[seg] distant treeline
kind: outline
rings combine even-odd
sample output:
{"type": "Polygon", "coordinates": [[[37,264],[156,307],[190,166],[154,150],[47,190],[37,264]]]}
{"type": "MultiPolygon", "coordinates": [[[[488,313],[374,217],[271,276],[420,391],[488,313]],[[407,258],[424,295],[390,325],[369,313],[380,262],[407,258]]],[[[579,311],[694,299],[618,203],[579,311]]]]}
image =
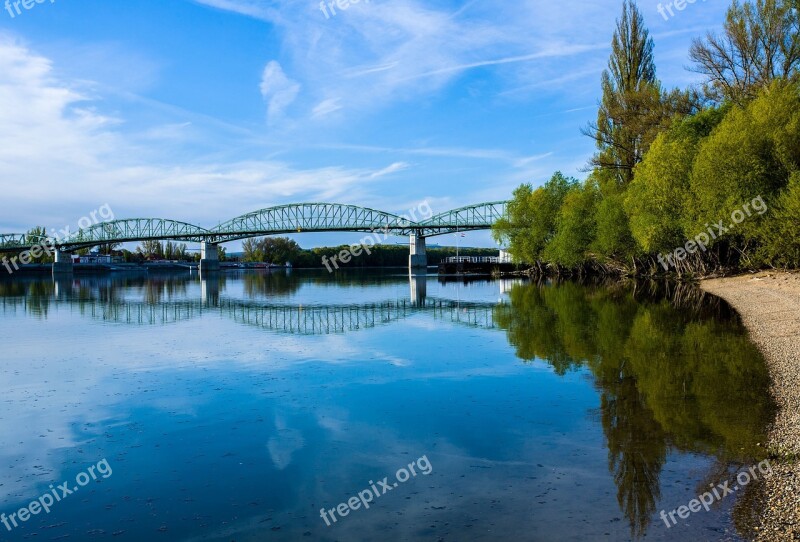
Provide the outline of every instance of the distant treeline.
{"type": "MultiPolygon", "coordinates": [[[[404,245],[378,245],[370,248],[371,254],[364,253],[345,264],[337,261],[339,267],[351,268],[358,267],[407,267],[409,263],[409,247],[404,245]]],[[[325,255],[329,260],[343,250],[347,250],[349,246],[344,245],[339,247],[326,247],[303,250],[292,264],[296,267],[306,267],[310,268],[323,267],[322,259],[325,255]]],[[[427,248],[428,265],[437,265],[446,258],[456,256],[456,247],[427,248]]],[[[498,249],[468,248],[462,248],[457,252],[461,256],[498,256],[498,249]]]]}
{"type": "MultiPolygon", "coordinates": [[[[286,237],[264,237],[245,240],[243,244],[243,252],[241,258],[242,262],[266,262],[282,265],[288,263],[297,268],[317,268],[324,267],[324,262],[332,260],[343,251],[351,251],[351,245],[302,249],[297,242],[286,237]]],[[[407,267],[409,262],[409,245],[377,245],[368,246],[361,250],[360,254],[345,264],[337,260],[336,264],[342,268],[375,267],[407,267]]],[[[454,247],[428,248],[428,263],[435,266],[447,257],[456,256],[457,249],[454,247]]],[[[497,256],[498,249],[462,248],[457,253],[463,256],[497,256]]]]}
{"type": "MultiPolygon", "coordinates": [[[[240,256],[228,255],[224,247],[219,247],[221,261],[236,261],[284,265],[288,263],[297,268],[324,268],[323,257],[329,261],[344,250],[350,251],[350,245],[304,249],[294,241],[286,237],[264,237],[245,240],[243,244],[244,250],[240,256]]],[[[169,242],[147,241],[140,244],[134,252],[114,246],[105,245],[99,248],[101,254],[111,254],[128,263],[139,263],[156,260],[199,261],[200,255],[196,252],[188,252],[187,244],[169,242]]],[[[363,249],[360,256],[354,257],[347,264],[337,261],[339,268],[380,267],[407,267],[409,262],[409,247],[405,245],[376,245],[368,248],[370,253],[363,249]]],[[[463,256],[498,256],[498,249],[442,247],[432,247],[427,250],[429,265],[437,265],[446,258],[458,255],[463,256]]],[[[34,263],[52,263],[52,256],[35,259],[34,263]]],[[[87,254],[90,250],[82,249],[79,254],[87,254]]]]}
{"type": "Polygon", "coordinates": [[[705,77],[703,88],[665,90],[656,76],[652,41],[636,4],[625,2],[614,36],[609,66],[602,76],[602,94],[597,120],[583,131],[596,141],[598,151],[591,161],[589,178],[581,182],[557,173],[544,186],[535,189],[528,183],[516,189],[507,220],[501,221],[493,231],[497,240],[509,246],[513,259],[529,264],[538,273],[605,273],[631,275],[676,274],[688,277],[749,268],[800,266],[800,17],[796,0],[734,2],[729,9],[722,33],[695,40],[690,51],[692,69],[705,77]]]}

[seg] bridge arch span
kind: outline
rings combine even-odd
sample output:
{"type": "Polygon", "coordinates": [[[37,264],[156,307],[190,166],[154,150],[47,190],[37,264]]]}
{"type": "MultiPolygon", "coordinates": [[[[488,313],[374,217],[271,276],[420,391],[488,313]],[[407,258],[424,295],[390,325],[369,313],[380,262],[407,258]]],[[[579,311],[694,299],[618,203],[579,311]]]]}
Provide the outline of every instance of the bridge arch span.
{"type": "Polygon", "coordinates": [[[378,230],[390,231],[396,235],[409,235],[418,224],[397,215],[360,206],[328,203],[301,203],[265,208],[236,217],[218,226],[212,231],[215,236],[214,242],[225,242],[263,235],[270,235],[286,233],[347,231],[352,232],[372,232],[378,230]]]}
{"type": "Polygon", "coordinates": [[[500,219],[506,216],[508,201],[496,201],[467,206],[447,211],[420,222],[420,226],[425,237],[429,237],[453,233],[457,231],[466,231],[490,229],[500,219]]]}
{"type": "Polygon", "coordinates": [[[152,218],[139,218],[118,220],[100,223],[74,233],[56,243],[61,250],[71,251],[103,244],[157,240],[168,240],[198,242],[203,242],[211,235],[210,231],[195,225],[173,220],[152,218]]]}

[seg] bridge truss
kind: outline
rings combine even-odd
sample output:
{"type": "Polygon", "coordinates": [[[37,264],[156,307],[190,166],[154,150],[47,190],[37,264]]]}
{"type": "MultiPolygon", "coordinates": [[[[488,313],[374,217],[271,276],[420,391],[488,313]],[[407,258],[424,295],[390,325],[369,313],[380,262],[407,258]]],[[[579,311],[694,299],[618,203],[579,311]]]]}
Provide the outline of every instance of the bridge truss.
{"type": "Polygon", "coordinates": [[[292,233],[315,232],[382,232],[389,235],[429,237],[462,231],[489,229],[507,212],[507,202],[498,201],[459,208],[416,222],[398,215],[359,206],[327,203],[306,203],[277,206],[263,209],[234,218],[210,229],[178,221],[154,218],[135,218],[100,223],[73,233],[63,239],[47,238],[25,234],[0,234],[0,252],[17,252],[46,244],[57,247],[61,251],[68,252],[100,245],[155,240],[222,243],[253,237],[292,233]]]}

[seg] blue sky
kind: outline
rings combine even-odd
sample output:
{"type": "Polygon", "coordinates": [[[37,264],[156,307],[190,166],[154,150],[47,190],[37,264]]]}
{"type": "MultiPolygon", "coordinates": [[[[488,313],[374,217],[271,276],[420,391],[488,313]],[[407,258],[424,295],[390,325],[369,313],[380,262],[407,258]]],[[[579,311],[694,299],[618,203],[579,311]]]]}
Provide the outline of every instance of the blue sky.
{"type": "MultiPolygon", "coordinates": [[[[51,228],[76,227],[78,220],[107,203],[117,218],[165,217],[208,227],[252,210],[292,202],[325,201],[362,205],[402,214],[426,200],[436,213],[478,202],[508,199],[520,182],[543,184],[556,169],[580,178],[594,146],[579,130],[596,116],[600,76],[607,63],[615,20],[621,13],[621,1],[364,0],[326,15],[317,0],[139,0],[124,2],[93,0],[47,0],[19,13],[0,10],[0,180],[3,198],[0,232],[20,232],[36,224],[51,228]]],[[[721,26],[728,1],[699,0],[665,21],[655,1],[639,2],[655,41],[658,74],[666,86],[688,86],[698,77],[686,69],[691,40],[721,26]]],[[[304,246],[350,242],[361,236],[304,234],[295,238],[304,246]]],[[[464,244],[494,246],[488,233],[470,233],[464,244]]],[[[452,244],[455,240],[442,238],[432,242],[452,244]]]]}

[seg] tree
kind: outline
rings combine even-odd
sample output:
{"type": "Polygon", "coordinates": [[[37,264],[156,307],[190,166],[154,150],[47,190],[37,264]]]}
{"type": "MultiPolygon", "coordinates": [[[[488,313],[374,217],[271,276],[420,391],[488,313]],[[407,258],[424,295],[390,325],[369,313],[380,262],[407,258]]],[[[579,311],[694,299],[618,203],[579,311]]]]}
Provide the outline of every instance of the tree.
{"type": "Polygon", "coordinates": [[[800,171],[795,171],[792,175],[788,186],[777,199],[771,214],[773,219],[764,223],[766,227],[761,231],[761,241],[763,245],[763,258],[768,264],[795,268],[800,267],[800,229],[798,225],[800,221],[800,171]]]}
{"type": "Polygon", "coordinates": [[[566,195],[578,185],[578,181],[564,176],[561,172],[556,172],[544,186],[534,190],[530,184],[524,184],[514,191],[513,198],[508,207],[508,217],[498,221],[493,228],[493,236],[497,242],[508,245],[511,256],[518,262],[536,263],[543,260],[545,248],[555,235],[558,215],[566,195]]]}
{"type": "Polygon", "coordinates": [[[265,260],[264,252],[261,248],[260,241],[254,238],[250,238],[243,241],[242,245],[243,247],[243,261],[250,262],[264,262],[265,260]]]}
{"type": "Polygon", "coordinates": [[[717,101],[727,100],[740,104],[755,97],[759,90],[767,88],[776,79],[797,81],[800,64],[800,0],[765,0],[747,1],[742,5],[736,0],[727,12],[723,35],[719,36],[709,32],[704,39],[696,39],[691,47],[690,56],[695,65],[693,70],[706,76],[705,91],[708,97],[717,101]]]}
{"type": "Polygon", "coordinates": [[[601,199],[597,204],[595,214],[595,237],[590,247],[591,251],[597,256],[602,257],[611,262],[627,262],[628,258],[632,258],[638,254],[636,243],[633,238],[628,217],[624,209],[624,200],[622,194],[612,194],[601,199]]]}
{"type": "MultiPolygon", "coordinates": [[[[47,232],[45,227],[39,226],[33,228],[26,233],[26,242],[33,246],[40,246],[44,247],[47,246],[44,241],[48,237],[47,232]]],[[[41,255],[37,257],[31,257],[31,263],[49,263],[54,261],[54,256],[43,250],[41,255]]],[[[32,256],[32,255],[29,251],[29,255],[32,256]]]]}
{"type": "Polygon", "coordinates": [[[556,232],[544,252],[546,259],[568,268],[575,268],[586,262],[588,249],[594,238],[596,227],[595,218],[598,194],[594,184],[588,183],[583,186],[577,187],[566,194],[556,220],[556,232]]]}
{"type": "Polygon", "coordinates": [[[689,232],[685,231],[687,212],[692,200],[691,183],[694,163],[701,143],[721,121],[729,108],[712,108],[694,116],[686,118],[666,132],[660,134],[636,169],[634,179],[627,192],[624,201],[626,212],[630,222],[632,235],[641,249],[648,253],[671,251],[684,244],[689,232]]]}
{"type": "Polygon", "coordinates": [[[657,79],[653,53],[654,44],[644,24],[644,20],[635,3],[624,0],[622,17],[618,20],[612,42],[612,50],[608,68],[602,73],[602,95],[597,122],[583,131],[595,140],[599,152],[592,160],[592,165],[598,168],[614,170],[617,183],[627,185],[632,178],[634,166],[638,163],[653,137],[652,130],[661,124],[662,97],[660,85],[657,79]]]}
{"type": "Polygon", "coordinates": [[[142,241],[136,250],[140,254],[146,259],[153,257],[161,260],[164,256],[164,250],[162,245],[159,241],[153,240],[149,240],[145,241],[142,241]]]}
{"type": "Polygon", "coordinates": [[[248,239],[243,242],[244,261],[255,262],[268,262],[278,264],[292,263],[300,254],[302,250],[296,242],[286,237],[266,237],[259,239],[248,239]]]}
{"type": "MultiPolygon", "coordinates": [[[[712,134],[703,140],[695,160],[691,178],[692,197],[685,221],[684,229],[694,234],[707,230],[706,224],[724,219],[727,227],[731,213],[760,196],[769,204],[787,186],[791,173],[800,169],[800,87],[776,82],[744,107],[733,107],[712,134]]],[[[741,241],[741,251],[756,238],[764,220],[756,215],[747,219],[730,232],[741,241]]]]}

